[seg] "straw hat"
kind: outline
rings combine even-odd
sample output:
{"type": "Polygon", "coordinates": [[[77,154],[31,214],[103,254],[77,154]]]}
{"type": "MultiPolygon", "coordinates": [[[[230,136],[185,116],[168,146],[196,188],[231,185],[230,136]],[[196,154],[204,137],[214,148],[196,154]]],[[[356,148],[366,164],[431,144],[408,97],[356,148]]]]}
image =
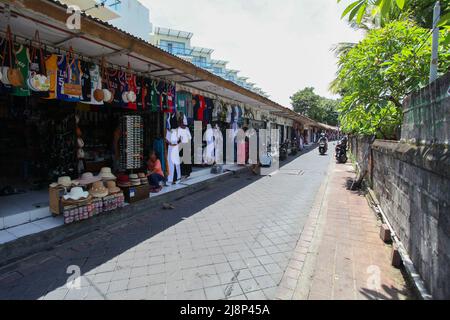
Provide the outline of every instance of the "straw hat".
{"type": "Polygon", "coordinates": [[[118,187],[117,186],[115,181],[108,181],[106,184],[106,186],[109,192],[109,194],[115,194],[121,192],[121,189],[118,187]]]}
{"type": "Polygon", "coordinates": [[[114,180],[114,182],[117,178],[116,176],[112,174],[112,172],[111,168],[107,167],[103,167],[105,168],[102,168],[98,176],[99,177],[104,181],[114,180]]]}
{"type": "Polygon", "coordinates": [[[87,199],[89,196],[89,192],[85,192],[81,187],[75,187],[71,189],[70,193],[64,196],[64,199],[67,200],[73,200],[77,201],[81,199],[87,199]]]}
{"type": "Polygon", "coordinates": [[[90,190],[89,189],[89,194],[96,198],[101,198],[106,197],[109,193],[108,189],[104,186],[103,182],[99,181],[98,182],[94,182],[90,190]]]}
{"type": "Polygon", "coordinates": [[[100,181],[101,179],[100,177],[96,177],[91,173],[89,172],[87,172],[83,174],[80,179],[76,180],[80,185],[84,185],[85,186],[100,181]]]}
{"type": "Polygon", "coordinates": [[[137,186],[141,185],[141,180],[137,174],[130,174],[129,177],[130,181],[133,186],[137,186]]]}
{"type": "Polygon", "coordinates": [[[72,186],[73,185],[78,185],[74,180],[73,182],[69,176],[62,176],[64,177],[59,177],[57,182],[50,185],[50,187],[55,187],[55,188],[60,186],[65,187],[67,188],[72,186]]]}

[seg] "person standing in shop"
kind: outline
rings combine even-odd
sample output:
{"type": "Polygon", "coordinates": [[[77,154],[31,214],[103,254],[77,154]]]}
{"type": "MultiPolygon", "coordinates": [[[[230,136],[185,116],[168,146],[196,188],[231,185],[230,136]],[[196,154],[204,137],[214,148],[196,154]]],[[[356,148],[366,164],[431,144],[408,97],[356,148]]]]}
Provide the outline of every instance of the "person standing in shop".
{"type": "Polygon", "coordinates": [[[166,137],[166,142],[168,145],[168,153],[169,171],[168,184],[178,184],[181,178],[181,164],[179,144],[180,144],[181,140],[180,136],[178,132],[178,123],[175,114],[171,114],[168,120],[167,132],[166,137]],[[176,180],[175,177],[175,172],[176,174],[176,180]]]}
{"type": "MultiPolygon", "coordinates": [[[[192,136],[188,124],[187,117],[181,113],[180,122],[180,126],[178,130],[181,139],[182,147],[181,155],[184,160],[184,156],[191,158],[191,153],[192,147],[191,149],[192,136]]],[[[185,179],[189,178],[192,172],[192,161],[187,163],[183,162],[181,165],[181,174],[185,179]]]]}

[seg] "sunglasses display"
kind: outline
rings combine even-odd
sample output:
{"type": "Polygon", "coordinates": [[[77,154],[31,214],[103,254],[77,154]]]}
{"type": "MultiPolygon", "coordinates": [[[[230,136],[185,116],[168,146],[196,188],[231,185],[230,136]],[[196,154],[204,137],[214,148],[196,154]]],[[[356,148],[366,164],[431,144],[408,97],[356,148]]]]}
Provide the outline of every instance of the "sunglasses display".
{"type": "Polygon", "coordinates": [[[121,143],[121,167],[128,170],[139,169],[143,166],[144,142],[144,125],[143,120],[141,116],[123,116],[121,123],[122,134],[121,143]]]}

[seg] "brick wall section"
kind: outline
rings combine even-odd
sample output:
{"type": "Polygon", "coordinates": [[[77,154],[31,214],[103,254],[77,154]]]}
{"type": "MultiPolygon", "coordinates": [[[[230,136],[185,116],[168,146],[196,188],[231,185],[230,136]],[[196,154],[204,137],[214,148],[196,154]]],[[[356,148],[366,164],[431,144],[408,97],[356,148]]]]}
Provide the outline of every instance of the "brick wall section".
{"type": "Polygon", "coordinates": [[[434,147],[420,147],[407,144],[378,140],[373,144],[372,151],[374,164],[373,171],[373,187],[382,208],[398,236],[404,245],[416,267],[434,298],[443,299],[450,299],[450,214],[449,205],[450,183],[450,159],[448,151],[444,148],[434,147]]]}

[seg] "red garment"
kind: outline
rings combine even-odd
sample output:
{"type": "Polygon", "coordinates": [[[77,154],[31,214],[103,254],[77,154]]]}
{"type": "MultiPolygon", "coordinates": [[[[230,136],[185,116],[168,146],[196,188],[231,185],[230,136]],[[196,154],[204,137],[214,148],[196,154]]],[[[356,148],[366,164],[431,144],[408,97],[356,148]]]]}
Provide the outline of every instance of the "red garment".
{"type": "Polygon", "coordinates": [[[198,95],[200,106],[197,112],[197,118],[199,121],[203,121],[204,119],[204,111],[206,108],[206,102],[204,98],[205,97],[198,95]]]}

